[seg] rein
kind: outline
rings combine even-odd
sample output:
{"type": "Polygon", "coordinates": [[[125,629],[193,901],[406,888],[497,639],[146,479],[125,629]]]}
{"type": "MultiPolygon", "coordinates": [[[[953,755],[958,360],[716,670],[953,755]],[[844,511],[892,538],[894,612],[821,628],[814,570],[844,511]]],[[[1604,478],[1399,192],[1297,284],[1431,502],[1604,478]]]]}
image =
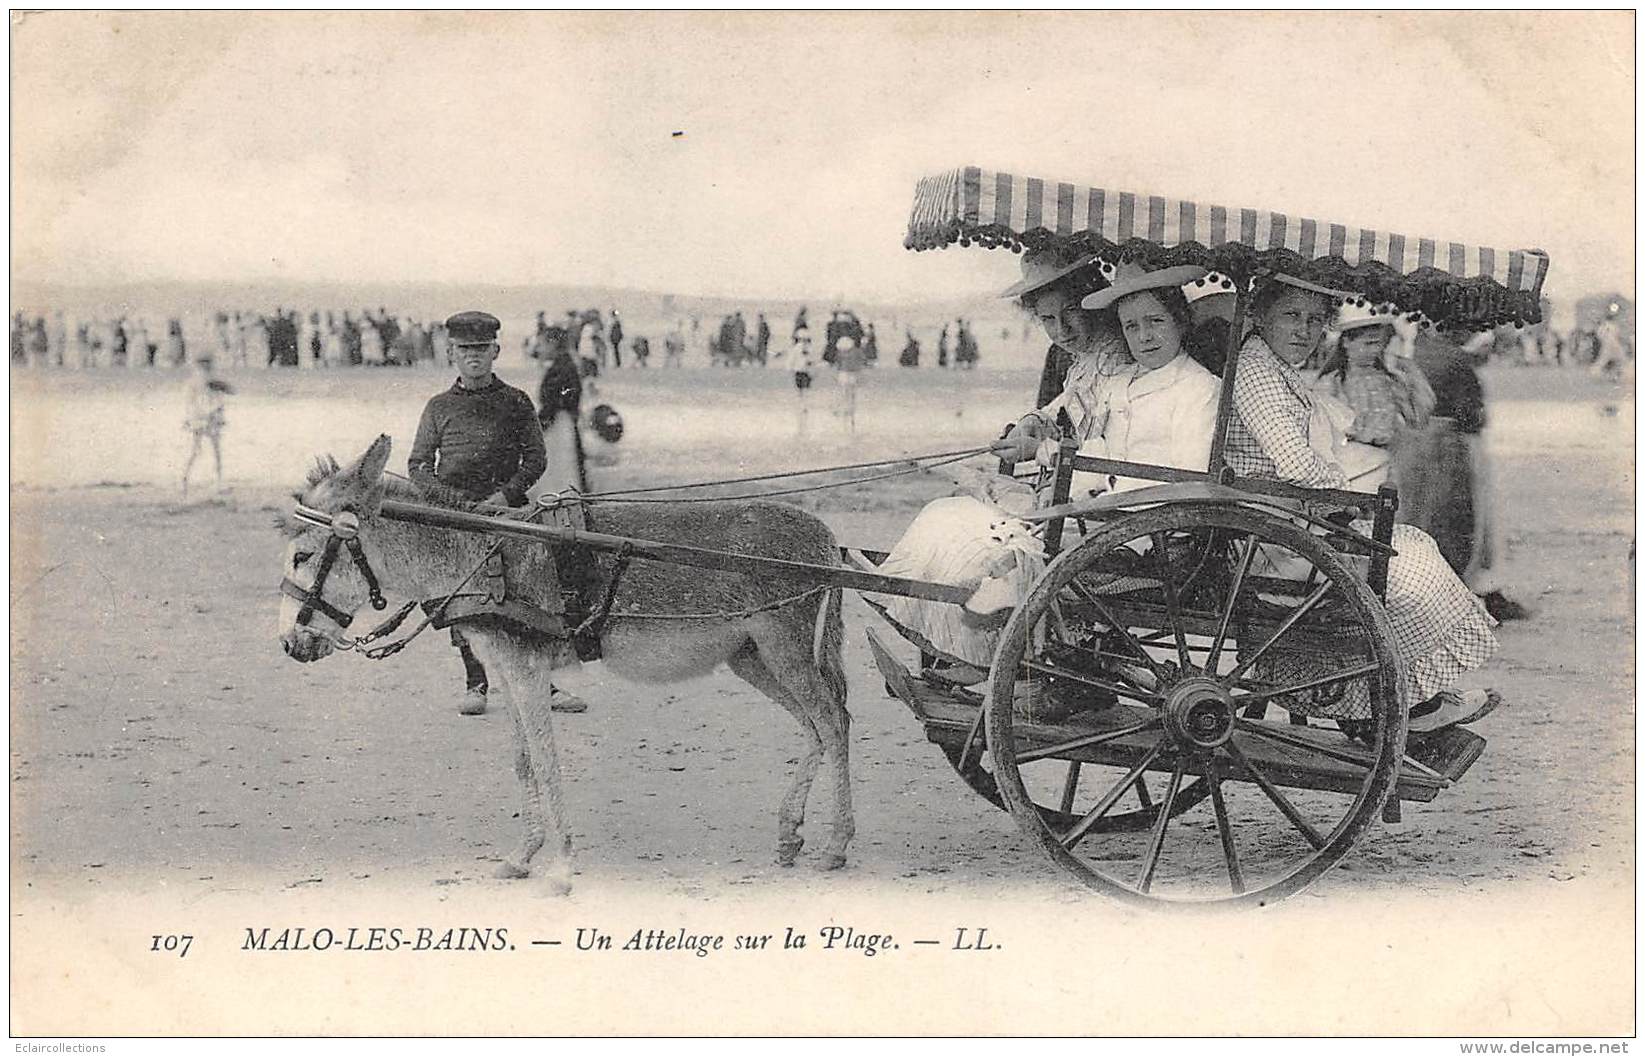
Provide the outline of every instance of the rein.
{"type": "MultiPolygon", "coordinates": [[[[967,459],[992,450],[987,446],[977,448],[770,474],[672,485],[661,485],[579,494],[580,500],[610,503],[705,503],[786,496],[854,486],[922,472],[967,459]],[[764,481],[771,481],[885,466],[901,466],[896,471],[791,488],[704,497],[652,496],[644,493],[679,492],[764,481]]],[[[538,501],[551,506],[546,495],[538,501]]]]}

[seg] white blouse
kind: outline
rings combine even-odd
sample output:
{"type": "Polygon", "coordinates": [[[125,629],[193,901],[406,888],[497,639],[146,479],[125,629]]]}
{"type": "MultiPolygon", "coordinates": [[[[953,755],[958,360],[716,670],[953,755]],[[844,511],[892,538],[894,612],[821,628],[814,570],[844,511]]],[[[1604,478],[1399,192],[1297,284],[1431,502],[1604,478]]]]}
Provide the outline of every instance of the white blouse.
{"type": "MultiPolygon", "coordinates": [[[[1207,470],[1221,381],[1184,353],[1162,367],[1140,374],[1135,367],[1104,389],[1107,402],[1105,423],[1078,449],[1082,455],[1201,471],[1207,470]]],[[[1151,480],[1081,472],[1074,475],[1071,498],[1144,487],[1159,483],[1151,480]]]]}

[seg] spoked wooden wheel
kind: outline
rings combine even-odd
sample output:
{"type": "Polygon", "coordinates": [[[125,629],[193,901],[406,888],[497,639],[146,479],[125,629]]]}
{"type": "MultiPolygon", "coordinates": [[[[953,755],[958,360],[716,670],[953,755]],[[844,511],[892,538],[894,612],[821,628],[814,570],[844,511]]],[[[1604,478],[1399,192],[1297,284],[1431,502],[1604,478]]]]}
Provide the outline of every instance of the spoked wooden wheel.
{"type": "Polygon", "coordinates": [[[1352,848],[1392,792],[1406,737],[1404,674],[1383,607],[1346,560],[1323,540],[1276,514],[1230,505],[1159,506],[1118,517],[1057,557],[1006,625],[994,662],[987,708],[987,746],[995,784],[1018,823],[1060,865],[1094,888],[1130,901],[1268,902],[1293,894],[1318,878],[1352,848]],[[1149,826],[1114,826],[1107,820],[1135,812],[1146,795],[1149,826]],[[1094,708],[1062,715],[1073,688],[1083,688],[1094,708]],[[1151,792],[1138,792],[1153,771],[1151,792]]]}

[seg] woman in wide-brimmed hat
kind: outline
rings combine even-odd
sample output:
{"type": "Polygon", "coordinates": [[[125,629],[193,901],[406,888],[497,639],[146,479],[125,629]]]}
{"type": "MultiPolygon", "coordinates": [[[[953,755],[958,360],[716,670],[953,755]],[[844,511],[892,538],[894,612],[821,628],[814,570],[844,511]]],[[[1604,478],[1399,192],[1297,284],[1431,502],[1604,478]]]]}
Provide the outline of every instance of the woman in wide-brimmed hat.
{"type": "MultiPolygon", "coordinates": [[[[1018,460],[1051,451],[1063,417],[1087,453],[1204,470],[1216,405],[1217,381],[1183,355],[1183,340],[1191,324],[1179,284],[1204,276],[1204,269],[1169,269],[1151,274],[1123,266],[1112,287],[1097,274],[1091,258],[1049,266],[1045,260],[1024,262],[1025,280],[1007,291],[1038,317],[1052,340],[1078,351],[1058,396],[1024,417],[994,450],[1018,460]],[[1135,343],[1121,335],[1121,319],[1135,316],[1135,343]],[[1091,308],[1093,294],[1104,297],[1112,290],[1116,295],[1091,308]],[[1180,314],[1159,308],[1166,301],[1180,307],[1180,314]],[[1137,351],[1149,359],[1145,366],[1132,357],[1137,351]]],[[[1035,505],[1033,490],[1008,478],[989,476],[973,484],[970,494],[935,500],[922,510],[880,568],[886,573],[977,589],[987,584],[990,597],[1024,599],[1046,564],[1041,542],[1017,516],[1035,505]]],[[[997,644],[998,628],[955,606],[896,597],[885,606],[890,617],[948,658],[965,662],[964,668],[945,673],[953,681],[981,681],[997,644]]],[[[1080,474],[1075,495],[1127,486],[1104,476],[1080,474]]]]}
{"type": "Polygon", "coordinates": [[[1084,361],[1088,367],[1083,373],[1091,379],[1110,372],[1117,362],[1124,363],[1123,345],[1111,327],[1104,329],[1100,314],[1080,309],[1081,298],[1108,285],[1093,254],[1051,247],[1026,252],[1022,258],[1022,279],[1002,291],[1001,298],[1014,301],[1023,311],[1035,318],[1051,343],[1047,350],[1034,404],[1037,409],[1051,403],[1064,391],[1071,368],[1084,361]]]}
{"type": "MultiPolygon", "coordinates": [[[[1299,369],[1315,352],[1332,317],[1333,301],[1352,300],[1355,295],[1281,274],[1257,290],[1252,303],[1254,330],[1241,347],[1225,453],[1227,463],[1237,474],[1319,488],[1344,488],[1348,482],[1338,454],[1342,437],[1299,369]]],[[[1459,676],[1484,664],[1497,650],[1492,618],[1451,570],[1428,535],[1408,525],[1395,525],[1392,543],[1398,553],[1389,563],[1385,606],[1405,668],[1412,707],[1410,729],[1419,734],[1482,717],[1499,703],[1494,692],[1452,690],[1459,676]]],[[[1350,732],[1359,719],[1350,694],[1338,718],[1350,732]]]]}
{"type": "MultiPolygon", "coordinates": [[[[1206,269],[1187,265],[1149,271],[1134,263],[1120,264],[1110,287],[1084,297],[1082,308],[1113,314],[1133,365],[1103,388],[1102,424],[1083,440],[1079,450],[1084,455],[1197,470],[1207,468],[1221,382],[1192,357],[1188,348],[1195,324],[1183,286],[1206,278],[1206,269]]],[[[1075,496],[1151,485],[1152,481],[1076,473],[1071,488],[1075,496]]]]}

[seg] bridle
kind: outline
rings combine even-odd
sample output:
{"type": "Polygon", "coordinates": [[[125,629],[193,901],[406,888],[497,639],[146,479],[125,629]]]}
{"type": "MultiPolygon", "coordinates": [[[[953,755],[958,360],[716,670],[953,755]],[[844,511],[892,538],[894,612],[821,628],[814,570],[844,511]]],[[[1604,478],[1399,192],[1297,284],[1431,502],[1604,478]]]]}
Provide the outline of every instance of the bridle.
{"type": "Polygon", "coordinates": [[[354,618],[324,600],[322,594],[326,580],[336,561],[339,551],[345,547],[368,586],[371,606],[378,611],[385,609],[387,604],[376,576],[365,555],[359,537],[359,517],[354,511],[344,510],[334,515],[299,503],[292,514],[296,520],[330,530],[312,586],[306,588],[285,576],[280,585],[281,593],[301,603],[302,607],[296,619],[296,626],[304,627],[316,609],[345,629],[354,618]]]}
{"type": "MultiPolygon", "coordinates": [[[[359,516],[347,508],[333,515],[298,502],[292,515],[295,520],[330,530],[313,583],[306,588],[287,577],[282,578],[279,591],[303,604],[294,625],[313,631],[306,624],[316,609],[345,629],[354,618],[324,600],[322,594],[326,580],[334,566],[339,552],[345,547],[368,586],[371,605],[379,611],[387,606],[378,579],[365,556],[359,537],[359,516]]],[[[499,538],[487,553],[451,591],[435,602],[407,601],[393,614],[366,633],[351,639],[338,635],[327,636],[337,650],[360,652],[370,659],[381,660],[396,655],[446,611],[447,607],[503,546],[503,540],[499,538]],[[428,614],[410,634],[394,642],[370,645],[397,630],[411,612],[421,604],[428,614]]]]}

